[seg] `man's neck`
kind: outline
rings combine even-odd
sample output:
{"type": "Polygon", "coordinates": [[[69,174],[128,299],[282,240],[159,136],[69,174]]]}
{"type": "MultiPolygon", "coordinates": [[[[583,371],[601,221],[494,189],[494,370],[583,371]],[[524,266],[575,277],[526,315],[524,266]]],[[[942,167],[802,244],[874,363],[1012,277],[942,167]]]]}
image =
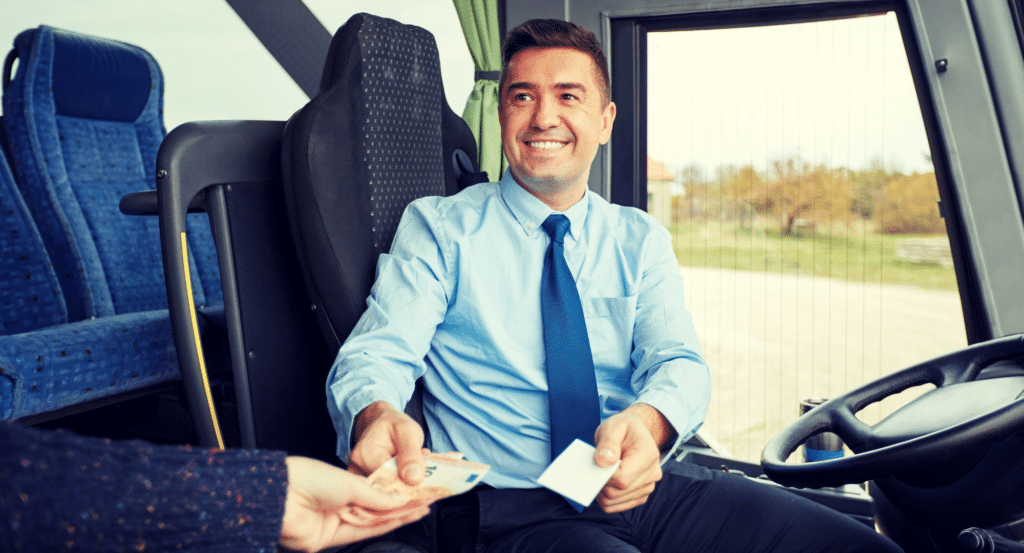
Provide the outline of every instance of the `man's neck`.
{"type": "Polygon", "coordinates": [[[549,190],[538,190],[522,183],[518,179],[514,178],[515,182],[522,188],[541,201],[556,212],[564,212],[584,198],[586,190],[586,183],[571,186],[559,187],[553,187],[549,190]]]}

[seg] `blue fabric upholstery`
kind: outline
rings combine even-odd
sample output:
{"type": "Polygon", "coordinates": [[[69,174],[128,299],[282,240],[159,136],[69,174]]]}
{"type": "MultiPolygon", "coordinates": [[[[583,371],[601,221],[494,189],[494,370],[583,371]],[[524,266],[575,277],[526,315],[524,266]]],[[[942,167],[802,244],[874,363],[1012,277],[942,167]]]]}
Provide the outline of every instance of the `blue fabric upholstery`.
{"type": "MultiPolygon", "coordinates": [[[[19,34],[14,43],[20,66],[3,98],[5,119],[16,174],[26,202],[35,219],[54,265],[67,301],[70,320],[167,308],[157,219],[124,215],[118,211],[118,201],[127,193],[155,189],[155,158],[165,133],[162,120],[162,76],[154,59],[142,49],[126,44],[42,26],[19,34]]],[[[189,230],[195,298],[199,305],[222,304],[219,280],[211,235],[205,217],[191,216],[189,230]]]]}
{"type": "Polygon", "coordinates": [[[25,416],[52,411],[119,393],[180,378],[173,343],[169,338],[171,329],[166,309],[77,322],[0,338],[0,419],[20,418],[25,416]]]}
{"type": "MultiPolygon", "coordinates": [[[[52,89],[56,113],[63,116],[114,121],[133,122],[138,121],[155,90],[151,83],[154,64],[151,59],[138,55],[130,46],[110,41],[101,42],[69,33],[63,33],[53,53],[53,67],[61,69],[53,72],[52,89]]],[[[24,40],[28,40],[31,35],[23,34],[24,40]]]]}
{"type": "Polygon", "coordinates": [[[64,298],[39,234],[17,189],[5,158],[0,154],[0,335],[0,414],[0,421],[54,410],[116,393],[179,378],[167,310],[161,310],[95,319],[68,324],[64,298]]]}
{"type": "MultiPolygon", "coordinates": [[[[19,34],[14,43],[19,69],[3,94],[4,122],[14,171],[0,170],[0,287],[0,419],[21,418],[180,378],[172,337],[156,217],[122,215],[117,206],[126,193],[155,189],[155,159],[164,134],[162,119],[162,77],[154,59],[137,47],[42,26],[19,34]]],[[[199,305],[222,304],[218,268],[206,215],[190,215],[189,238],[195,299],[199,305]]]]}
{"type": "Polygon", "coordinates": [[[16,188],[6,159],[0,154],[0,335],[9,335],[67,322],[68,318],[66,307],[56,276],[45,252],[42,241],[27,209],[16,188]]]}

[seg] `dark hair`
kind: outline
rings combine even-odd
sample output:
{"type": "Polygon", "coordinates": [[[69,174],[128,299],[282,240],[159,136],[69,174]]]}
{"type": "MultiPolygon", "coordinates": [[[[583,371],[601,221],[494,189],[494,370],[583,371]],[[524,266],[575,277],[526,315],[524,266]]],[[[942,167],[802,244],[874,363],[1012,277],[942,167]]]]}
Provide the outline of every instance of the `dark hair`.
{"type": "Polygon", "coordinates": [[[518,53],[529,48],[567,48],[576,50],[586,54],[593,60],[597,68],[603,103],[607,104],[610,100],[610,80],[606,57],[596,36],[592,32],[570,22],[556,19],[534,19],[525,22],[508,32],[502,47],[502,68],[499,83],[499,92],[503,90],[509,62],[518,53]]]}

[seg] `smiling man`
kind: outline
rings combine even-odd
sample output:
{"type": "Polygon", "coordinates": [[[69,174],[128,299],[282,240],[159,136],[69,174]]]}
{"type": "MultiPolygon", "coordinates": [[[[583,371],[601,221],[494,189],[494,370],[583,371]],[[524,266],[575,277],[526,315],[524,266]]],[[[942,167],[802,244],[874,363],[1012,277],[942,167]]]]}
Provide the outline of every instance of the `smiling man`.
{"type": "Polygon", "coordinates": [[[492,465],[482,485],[467,494],[442,501],[438,510],[438,550],[444,552],[801,551],[899,551],[894,544],[852,519],[783,491],[735,476],[678,463],[663,473],[664,455],[700,428],[710,396],[711,378],[683,298],[682,281],[668,232],[643,211],[610,204],[588,188],[589,169],[600,145],[608,142],[615,117],[604,54],[594,34],[562,20],[532,20],[511,31],[504,44],[499,110],[503,147],[510,169],[498,182],[473,186],[452,197],[418,199],[405,211],[389,253],[381,256],[367,311],[340,350],[328,380],[329,406],[339,436],[338,453],[354,471],[367,474],[395,455],[401,477],[412,485],[424,479],[424,430],[402,411],[418,378],[424,385],[423,408],[431,450],[460,451],[470,460],[492,465]],[[536,484],[539,475],[575,438],[595,444],[594,463],[606,467],[621,463],[592,506],[579,506],[536,484]]]}
{"type": "Polygon", "coordinates": [[[570,48],[534,49],[524,50],[510,61],[502,76],[500,121],[505,154],[516,182],[557,211],[563,211],[581,199],[586,189],[590,166],[599,146],[609,140],[615,115],[615,105],[609,101],[607,90],[597,78],[595,63],[586,53],[570,48]]]}

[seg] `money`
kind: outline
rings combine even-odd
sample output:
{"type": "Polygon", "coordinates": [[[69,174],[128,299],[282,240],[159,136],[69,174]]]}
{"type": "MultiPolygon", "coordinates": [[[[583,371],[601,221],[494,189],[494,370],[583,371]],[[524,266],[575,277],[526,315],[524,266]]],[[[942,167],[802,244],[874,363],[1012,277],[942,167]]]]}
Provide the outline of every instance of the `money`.
{"type": "Polygon", "coordinates": [[[416,486],[411,486],[399,478],[396,458],[392,458],[367,477],[370,485],[383,493],[394,496],[400,495],[410,497],[410,501],[396,512],[379,512],[353,506],[342,513],[344,519],[351,524],[362,526],[378,521],[395,518],[407,512],[432,503],[440,499],[465,493],[480,483],[490,467],[486,465],[463,460],[463,455],[457,451],[425,454],[425,477],[422,483],[416,486]]]}
{"type": "Polygon", "coordinates": [[[410,486],[398,477],[396,458],[392,458],[371,474],[368,478],[370,485],[385,493],[406,495],[412,497],[413,501],[431,503],[436,500],[464,493],[479,484],[490,467],[487,465],[469,462],[462,459],[462,454],[457,452],[433,453],[425,455],[425,478],[419,486],[410,486]]]}

